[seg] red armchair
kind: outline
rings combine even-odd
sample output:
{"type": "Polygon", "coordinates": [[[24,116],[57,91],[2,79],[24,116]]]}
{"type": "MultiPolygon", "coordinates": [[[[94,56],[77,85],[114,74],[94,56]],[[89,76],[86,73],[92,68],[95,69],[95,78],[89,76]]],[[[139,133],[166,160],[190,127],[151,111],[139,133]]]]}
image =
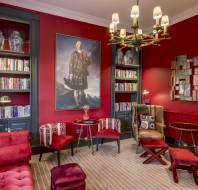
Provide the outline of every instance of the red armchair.
{"type": "Polygon", "coordinates": [[[117,140],[118,149],[118,153],[120,153],[120,139],[121,125],[121,121],[119,119],[111,118],[101,118],[103,119],[99,119],[98,130],[98,131],[96,135],[97,145],[96,150],[98,151],[99,138],[100,140],[101,138],[101,144],[103,143],[104,139],[113,139],[117,140]]]}
{"type": "Polygon", "coordinates": [[[42,156],[44,147],[51,149],[52,151],[56,150],[57,151],[57,155],[58,165],[60,165],[60,150],[64,148],[67,145],[71,144],[71,153],[73,157],[73,143],[74,137],[72,136],[66,135],[66,125],[63,123],[46,123],[48,124],[41,125],[39,129],[40,141],[40,156],[39,161],[41,161],[42,156]]]}
{"type": "Polygon", "coordinates": [[[3,190],[14,190],[18,189],[29,190],[33,190],[34,188],[32,180],[32,176],[31,171],[29,165],[29,161],[31,158],[31,148],[29,142],[29,132],[27,131],[19,131],[15,132],[5,133],[0,133],[0,189],[3,190]]]}

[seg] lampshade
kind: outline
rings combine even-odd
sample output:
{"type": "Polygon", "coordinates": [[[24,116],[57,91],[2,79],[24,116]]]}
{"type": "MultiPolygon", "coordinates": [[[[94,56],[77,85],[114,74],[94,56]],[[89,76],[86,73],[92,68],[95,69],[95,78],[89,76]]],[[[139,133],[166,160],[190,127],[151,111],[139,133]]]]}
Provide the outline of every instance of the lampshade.
{"type": "Polygon", "coordinates": [[[4,104],[5,103],[10,103],[11,101],[10,97],[8,96],[1,96],[0,99],[0,103],[4,104]]]}
{"type": "Polygon", "coordinates": [[[150,91],[149,91],[145,89],[145,91],[144,89],[142,94],[144,95],[146,95],[150,94],[150,91]]]}
{"type": "Polygon", "coordinates": [[[114,24],[112,23],[110,23],[109,28],[109,32],[111,33],[115,32],[114,28],[114,24]]]}
{"type": "Polygon", "coordinates": [[[126,36],[126,29],[121,29],[120,32],[120,36],[121,38],[125,38],[126,36]]]}
{"type": "Polygon", "coordinates": [[[142,29],[138,29],[138,35],[142,35],[143,34],[142,29]]]}
{"type": "Polygon", "coordinates": [[[119,22],[119,17],[118,13],[113,13],[112,16],[112,23],[114,24],[118,24],[119,22]]]}
{"type": "Polygon", "coordinates": [[[134,5],[131,10],[131,18],[138,18],[139,16],[139,6],[138,5],[134,5]]]}
{"type": "Polygon", "coordinates": [[[162,17],[162,11],[160,7],[158,6],[154,8],[153,11],[153,19],[156,19],[154,20],[159,19],[162,17]]]}
{"type": "Polygon", "coordinates": [[[168,26],[169,24],[169,17],[167,15],[163,15],[165,16],[162,16],[161,22],[161,26],[168,26]]]}

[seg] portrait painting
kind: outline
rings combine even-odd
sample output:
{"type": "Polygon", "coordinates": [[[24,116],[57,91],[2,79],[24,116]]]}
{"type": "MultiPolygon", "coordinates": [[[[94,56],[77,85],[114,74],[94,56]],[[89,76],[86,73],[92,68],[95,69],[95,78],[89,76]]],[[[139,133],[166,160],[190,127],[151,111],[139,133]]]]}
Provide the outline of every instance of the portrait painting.
{"type": "Polygon", "coordinates": [[[56,67],[55,71],[56,79],[56,91],[55,89],[56,97],[56,110],[65,110],[80,109],[84,106],[88,106],[91,108],[96,108],[100,107],[100,69],[101,49],[99,41],[87,39],[79,37],[69,36],[60,34],[56,34],[56,67]]]}

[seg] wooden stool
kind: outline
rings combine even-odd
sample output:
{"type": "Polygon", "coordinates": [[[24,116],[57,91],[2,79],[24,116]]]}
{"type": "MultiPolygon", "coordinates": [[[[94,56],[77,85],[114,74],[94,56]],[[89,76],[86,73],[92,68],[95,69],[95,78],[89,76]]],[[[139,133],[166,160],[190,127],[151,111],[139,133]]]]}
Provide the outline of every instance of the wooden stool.
{"type": "Polygon", "coordinates": [[[143,164],[147,164],[156,159],[157,160],[161,163],[161,164],[166,165],[168,164],[163,160],[162,159],[161,155],[164,154],[165,151],[168,150],[168,146],[163,140],[147,139],[142,139],[140,142],[140,143],[143,147],[145,151],[144,153],[139,156],[141,157],[145,157],[149,155],[151,155],[150,157],[143,162],[143,164]]]}
{"type": "Polygon", "coordinates": [[[86,182],[85,184],[86,175],[78,164],[74,163],[69,163],[71,164],[67,164],[55,167],[51,170],[51,190],[85,190],[86,188],[86,182]]]}
{"type": "Polygon", "coordinates": [[[173,178],[175,183],[178,183],[178,178],[176,169],[182,169],[187,170],[193,173],[193,176],[196,184],[198,185],[198,177],[197,173],[198,169],[198,157],[192,153],[189,149],[177,148],[169,148],[170,152],[171,164],[170,170],[174,171],[173,172],[173,178]]]}

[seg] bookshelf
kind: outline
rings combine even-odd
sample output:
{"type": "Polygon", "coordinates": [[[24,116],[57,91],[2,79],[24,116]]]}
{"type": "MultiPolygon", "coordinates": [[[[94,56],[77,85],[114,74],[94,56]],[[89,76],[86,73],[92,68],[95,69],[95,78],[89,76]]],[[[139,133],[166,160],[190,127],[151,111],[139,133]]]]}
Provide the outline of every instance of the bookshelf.
{"type": "MultiPolygon", "coordinates": [[[[34,13],[28,13],[22,10],[17,10],[13,8],[4,7],[0,7],[0,31],[4,38],[3,43],[4,44],[0,44],[0,96],[8,96],[11,98],[11,102],[6,104],[0,103],[0,132],[8,132],[20,130],[29,130],[31,135],[32,144],[36,144],[37,139],[38,119],[38,67],[39,25],[39,17],[34,13]]],[[[0,42],[2,43],[2,39],[0,42]]]]}
{"type": "Polygon", "coordinates": [[[112,74],[111,85],[111,117],[119,118],[122,124],[121,129],[123,137],[126,138],[132,136],[132,114],[133,106],[141,102],[141,77],[142,73],[141,62],[141,52],[137,52],[135,49],[127,48],[121,48],[116,45],[112,45],[112,66],[111,70],[112,74]]]}

